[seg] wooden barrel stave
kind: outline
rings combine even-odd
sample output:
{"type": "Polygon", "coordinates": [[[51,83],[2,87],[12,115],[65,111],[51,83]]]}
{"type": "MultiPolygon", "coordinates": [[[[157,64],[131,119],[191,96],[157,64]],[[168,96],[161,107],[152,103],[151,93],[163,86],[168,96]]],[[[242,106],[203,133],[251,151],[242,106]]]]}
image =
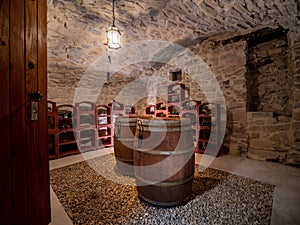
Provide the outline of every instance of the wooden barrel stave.
{"type": "Polygon", "coordinates": [[[173,206],[182,204],[188,200],[191,194],[192,188],[192,184],[194,173],[194,150],[192,136],[192,132],[190,123],[180,121],[176,120],[177,121],[169,123],[170,119],[161,123],[156,121],[153,123],[141,120],[142,125],[137,126],[134,156],[134,169],[139,197],[148,203],[159,206],[173,206]],[[162,143],[153,143],[162,132],[166,135],[162,139],[161,137],[162,143]],[[152,137],[151,141],[146,141],[148,137],[152,137]],[[142,140],[137,141],[137,137],[142,137],[142,140]],[[159,131],[162,125],[161,133],[159,131]],[[153,150],[153,145],[156,145],[153,150]],[[142,132],[143,135],[138,134],[142,132]]]}
{"type": "Polygon", "coordinates": [[[146,119],[151,117],[131,116],[121,116],[116,119],[115,123],[114,136],[114,152],[116,160],[116,167],[118,171],[124,175],[134,176],[133,167],[133,147],[135,139],[136,127],[137,119],[142,118],[146,119]]]}
{"type": "Polygon", "coordinates": [[[194,174],[194,154],[190,152],[184,155],[183,154],[173,155],[155,155],[147,153],[140,152],[138,151],[134,151],[134,163],[135,167],[134,171],[137,177],[144,177],[148,179],[146,180],[152,181],[164,179],[164,181],[175,181],[184,177],[185,176],[189,176],[194,174]],[[184,165],[181,169],[180,165],[184,165]],[[151,167],[146,168],[150,165],[151,167]],[[167,179],[163,178],[167,177],[167,179]]]}

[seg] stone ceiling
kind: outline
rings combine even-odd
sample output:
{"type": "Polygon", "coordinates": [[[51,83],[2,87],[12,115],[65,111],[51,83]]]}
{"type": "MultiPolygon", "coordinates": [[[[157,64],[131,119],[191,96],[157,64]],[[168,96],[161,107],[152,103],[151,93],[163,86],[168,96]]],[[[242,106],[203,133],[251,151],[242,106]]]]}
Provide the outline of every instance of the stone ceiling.
{"type": "MultiPolygon", "coordinates": [[[[158,39],[176,42],[180,40],[196,39],[200,37],[205,37],[220,33],[229,32],[246,33],[253,29],[257,29],[261,27],[275,27],[280,26],[285,27],[300,26],[297,8],[300,8],[300,3],[298,0],[298,7],[294,0],[287,1],[273,0],[186,0],[138,1],[131,0],[129,1],[117,1],[117,24],[123,32],[126,39],[134,40],[149,39],[158,39]]],[[[100,15],[102,11],[98,11],[100,15]]]]}
{"type": "MultiPolygon", "coordinates": [[[[179,39],[195,39],[201,36],[211,36],[215,34],[226,32],[233,32],[244,33],[260,27],[291,27],[300,26],[299,15],[300,2],[296,0],[224,0],[125,0],[116,0],[116,26],[121,30],[124,41],[133,41],[149,39],[157,39],[175,42],[179,39]]],[[[112,21],[112,0],[48,0],[48,4],[58,7],[65,16],[66,22],[73,20],[89,25],[96,32],[104,33],[112,21]],[[75,18],[68,17],[73,15],[75,18]]]]}
{"type": "MultiPolygon", "coordinates": [[[[195,44],[208,37],[213,37],[217,39],[225,39],[233,36],[246,34],[265,27],[274,28],[282,27],[286,29],[294,28],[299,29],[300,25],[300,0],[125,0],[116,0],[116,25],[120,30],[122,34],[122,45],[138,41],[151,40],[161,40],[176,43],[187,47],[195,44]]],[[[48,55],[49,63],[70,60],[75,64],[86,65],[92,62],[107,50],[103,43],[106,41],[106,30],[112,23],[112,0],[48,0],[48,55]]]]}

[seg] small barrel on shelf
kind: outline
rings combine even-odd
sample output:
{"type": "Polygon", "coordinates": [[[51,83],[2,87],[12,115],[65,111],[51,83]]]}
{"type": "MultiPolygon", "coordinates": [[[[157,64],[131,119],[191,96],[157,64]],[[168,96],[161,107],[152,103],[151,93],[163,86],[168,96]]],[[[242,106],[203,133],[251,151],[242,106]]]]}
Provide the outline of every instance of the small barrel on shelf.
{"type": "Polygon", "coordinates": [[[139,118],[145,118],[143,119],[152,118],[149,116],[118,116],[120,117],[116,117],[115,123],[114,136],[114,152],[116,160],[116,167],[118,171],[124,175],[134,176],[133,175],[133,146],[135,138],[136,126],[138,117],[139,118]]]}
{"type": "Polygon", "coordinates": [[[194,148],[191,124],[189,119],[172,119],[168,118],[160,119],[155,118],[148,120],[139,119],[137,123],[134,156],[134,172],[137,184],[138,195],[143,200],[153,205],[167,207],[179,205],[184,203],[189,200],[192,190],[192,186],[194,174],[194,148]]]}

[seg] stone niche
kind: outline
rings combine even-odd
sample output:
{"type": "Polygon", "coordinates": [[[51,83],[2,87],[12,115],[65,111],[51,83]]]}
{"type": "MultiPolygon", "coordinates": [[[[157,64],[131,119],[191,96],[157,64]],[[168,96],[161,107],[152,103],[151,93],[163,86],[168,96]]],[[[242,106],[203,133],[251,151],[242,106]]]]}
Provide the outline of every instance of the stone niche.
{"type": "Polygon", "coordinates": [[[282,115],[291,116],[292,109],[291,93],[290,87],[292,86],[293,77],[288,68],[288,44],[286,34],[286,32],[281,30],[276,32],[268,31],[271,32],[254,38],[249,40],[248,43],[247,71],[246,75],[247,89],[247,111],[252,112],[274,112],[275,115],[279,114],[282,115]]]}
{"type": "Polygon", "coordinates": [[[294,122],[292,117],[293,107],[293,91],[294,75],[289,65],[291,62],[289,58],[289,52],[290,48],[286,30],[265,30],[261,35],[256,35],[258,38],[248,40],[247,67],[246,79],[247,93],[247,120],[246,133],[248,136],[248,147],[245,155],[250,158],[262,160],[273,161],[299,166],[299,154],[295,154],[294,128],[293,126],[294,122]]]}

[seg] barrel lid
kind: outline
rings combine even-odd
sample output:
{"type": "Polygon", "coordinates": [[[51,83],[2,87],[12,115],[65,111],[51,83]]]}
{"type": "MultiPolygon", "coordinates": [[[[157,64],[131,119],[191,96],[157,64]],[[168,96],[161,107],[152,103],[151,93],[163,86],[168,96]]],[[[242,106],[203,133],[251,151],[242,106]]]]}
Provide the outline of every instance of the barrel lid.
{"type": "Polygon", "coordinates": [[[187,126],[191,125],[191,120],[188,118],[159,118],[155,117],[157,118],[142,119],[138,119],[142,125],[151,126],[187,126]]]}
{"type": "Polygon", "coordinates": [[[127,115],[129,116],[120,116],[116,117],[116,121],[118,121],[118,120],[122,122],[126,122],[131,121],[136,122],[138,118],[139,119],[150,119],[153,117],[149,116],[141,116],[133,115],[135,116],[131,115],[127,115]]]}

